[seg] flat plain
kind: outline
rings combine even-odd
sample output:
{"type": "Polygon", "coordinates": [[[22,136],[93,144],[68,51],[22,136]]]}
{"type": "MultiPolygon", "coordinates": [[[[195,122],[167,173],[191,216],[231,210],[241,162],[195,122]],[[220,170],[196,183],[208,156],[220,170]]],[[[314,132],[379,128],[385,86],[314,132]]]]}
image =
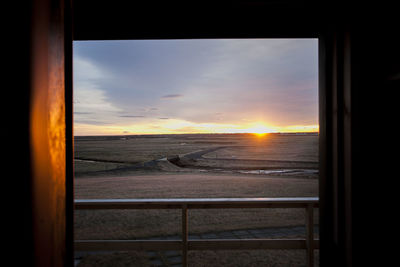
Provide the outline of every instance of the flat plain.
{"type": "MultiPolygon", "coordinates": [[[[264,135],[244,134],[184,134],[177,135],[111,136],[75,137],[75,198],[80,199],[113,198],[201,198],[232,197],[318,197],[318,134],[268,134],[264,135]]],[[[75,239],[143,239],[155,237],[179,235],[181,227],[180,210],[127,210],[87,211],[81,210],[75,212],[75,239]]],[[[211,232],[304,225],[304,211],[300,209],[224,209],[220,210],[189,210],[189,234],[203,234],[211,232]]],[[[263,259],[269,259],[268,264],[261,260],[258,264],[233,260],[231,264],[223,263],[227,266],[273,266],[289,255],[295,264],[290,266],[302,265],[306,259],[303,253],[286,252],[279,252],[286,256],[267,256],[263,259]]],[[[204,251],[204,266],[208,266],[211,261],[218,266],[217,261],[210,260],[210,256],[229,262],[231,252],[216,252],[211,256],[204,251]]],[[[194,258],[203,258],[201,252],[191,252],[194,258]]],[[[318,213],[316,209],[314,224],[318,224],[318,213]]],[[[262,255],[274,255],[278,252],[266,252],[262,255]]]]}
{"type": "Polygon", "coordinates": [[[75,137],[75,177],[102,176],[109,177],[119,175],[158,172],[196,172],[219,173],[223,172],[233,173],[258,174],[300,176],[304,178],[306,176],[317,178],[318,162],[318,136],[314,134],[301,135],[289,134],[268,134],[264,135],[246,134],[185,134],[181,135],[153,135],[131,136],[109,136],[75,137]]]}

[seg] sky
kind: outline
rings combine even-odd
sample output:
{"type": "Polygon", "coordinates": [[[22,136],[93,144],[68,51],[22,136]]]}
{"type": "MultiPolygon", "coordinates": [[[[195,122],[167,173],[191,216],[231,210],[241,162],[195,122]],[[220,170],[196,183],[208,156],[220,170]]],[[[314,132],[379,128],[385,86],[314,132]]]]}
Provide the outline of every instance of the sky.
{"type": "Polygon", "coordinates": [[[110,41],[75,41],[73,45],[74,127],[74,135],[122,135],[147,134],[212,133],[256,133],[279,132],[301,132],[318,131],[318,39],[188,39],[186,40],[132,40],[110,41]]]}

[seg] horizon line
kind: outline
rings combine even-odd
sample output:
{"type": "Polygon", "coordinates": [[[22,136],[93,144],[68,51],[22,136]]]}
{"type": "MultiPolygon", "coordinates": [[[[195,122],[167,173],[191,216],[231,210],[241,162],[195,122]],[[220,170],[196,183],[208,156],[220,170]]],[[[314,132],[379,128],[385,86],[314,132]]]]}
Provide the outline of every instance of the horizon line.
{"type": "MultiPolygon", "coordinates": [[[[134,134],[136,133],[130,134],[107,134],[87,135],[74,135],[74,137],[81,137],[108,136],[122,136],[120,137],[127,136],[145,136],[164,135],[202,135],[200,134],[206,135],[204,134],[211,135],[217,135],[222,134],[237,135],[250,134],[255,135],[259,133],[250,133],[252,132],[244,133],[219,133],[211,132],[209,133],[201,132],[199,133],[158,133],[160,134],[154,133],[140,133],[134,134]]],[[[304,132],[298,131],[300,132],[271,132],[261,133],[266,135],[271,134],[319,134],[319,131],[314,131],[304,132]]]]}

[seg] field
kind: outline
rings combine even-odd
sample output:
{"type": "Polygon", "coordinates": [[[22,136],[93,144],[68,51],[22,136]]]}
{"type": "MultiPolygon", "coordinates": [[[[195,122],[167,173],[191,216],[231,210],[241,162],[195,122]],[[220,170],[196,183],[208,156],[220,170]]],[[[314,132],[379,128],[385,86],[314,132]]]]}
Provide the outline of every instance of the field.
{"type": "MultiPolygon", "coordinates": [[[[184,135],[82,137],[75,138],[75,198],[172,198],[243,197],[283,197],[318,196],[318,135],[294,135],[272,134],[261,136],[249,134],[188,134],[184,135]]],[[[128,239],[176,236],[180,233],[180,210],[151,210],[109,211],[76,211],[75,222],[75,239],[128,239]]],[[[236,231],[242,229],[257,229],[261,228],[304,225],[304,211],[295,209],[242,209],[226,210],[194,210],[189,212],[189,234],[200,234],[222,231],[236,231]]],[[[242,252],[241,261],[235,259],[228,265],[231,255],[241,255],[236,252],[191,252],[192,259],[197,259],[192,266],[211,266],[210,261],[217,266],[222,264],[228,266],[273,266],[281,261],[292,266],[301,266],[305,261],[304,252],[288,251],[253,252],[242,252]],[[257,259],[256,263],[248,258],[257,259]]],[[[146,265],[141,253],[114,256],[112,265],[130,258],[140,266],[146,265]]],[[[95,262],[97,266],[107,266],[107,256],[102,255],[82,260],[82,266],[95,262]]],[[[315,214],[315,224],[319,223],[315,214]]]]}
{"type": "Polygon", "coordinates": [[[157,171],[168,172],[195,172],[263,174],[274,175],[284,175],[316,178],[318,166],[318,135],[290,135],[270,134],[262,136],[247,134],[188,134],[186,135],[159,135],[137,136],[75,137],[75,177],[102,176],[110,176],[153,172],[157,171]]]}

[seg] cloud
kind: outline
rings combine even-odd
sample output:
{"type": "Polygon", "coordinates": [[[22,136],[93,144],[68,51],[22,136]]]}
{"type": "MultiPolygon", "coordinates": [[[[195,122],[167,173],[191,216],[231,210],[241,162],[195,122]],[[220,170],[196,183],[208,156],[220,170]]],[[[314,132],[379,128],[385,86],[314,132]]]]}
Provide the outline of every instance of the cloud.
{"type": "Polygon", "coordinates": [[[168,120],[170,118],[166,117],[162,117],[158,119],[162,120],[168,120]]]}
{"type": "Polygon", "coordinates": [[[74,110],[75,118],[74,122],[79,124],[100,125],[110,125],[115,123],[115,114],[122,111],[118,104],[109,100],[107,96],[107,90],[104,86],[104,82],[112,78],[112,75],[108,72],[100,65],[96,65],[90,58],[74,55],[73,67],[74,73],[74,110]]]}
{"type": "Polygon", "coordinates": [[[165,95],[160,98],[164,98],[163,99],[178,98],[183,97],[183,95],[179,94],[167,94],[169,95],[165,95]]]}
{"type": "Polygon", "coordinates": [[[74,111],[74,114],[79,115],[84,115],[93,114],[93,112],[80,112],[74,111]]]}
{"type": "Polygon", "coordinates": [[[86,120],[76,119],[73,121],[77,124],[81,124],[98,125],[111,125],[112,123],[113,122],[109,122],[100,120],[86,120]]]}
{"type": "Polygon", "coordinates": [[[140,115],[121,115],[118,117],[127,118],[143,118],[146,116],[140,115]]]}

